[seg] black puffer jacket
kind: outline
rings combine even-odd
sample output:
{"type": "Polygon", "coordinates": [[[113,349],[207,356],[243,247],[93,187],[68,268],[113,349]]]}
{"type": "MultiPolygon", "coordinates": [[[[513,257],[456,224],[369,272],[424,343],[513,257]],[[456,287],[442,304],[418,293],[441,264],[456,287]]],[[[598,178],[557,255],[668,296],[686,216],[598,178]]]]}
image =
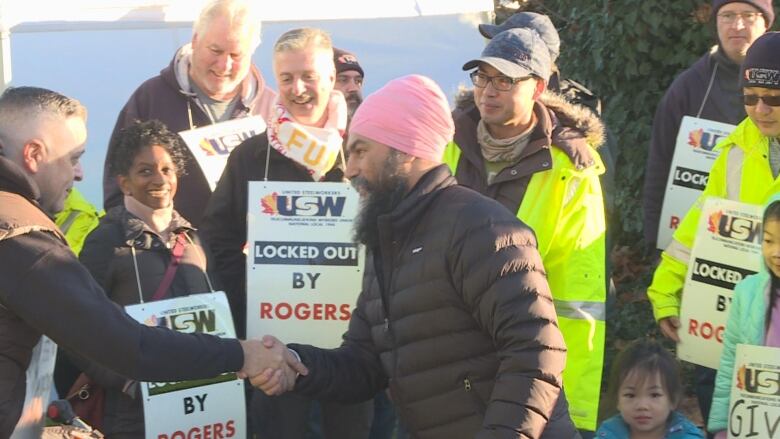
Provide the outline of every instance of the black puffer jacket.
{"type": "Polygon", "coordinates": [[[312,372],[298,381],[296,391],[318,398],[354,401],[369,399],[387,385],[405,426],[416,439],[540,437],[551,418],[546,438],[569,438],[575,435],[561,392],[560,376],[565,363],[565,348],[533,233],[498,203],[457,184],[445,164],[428,171],[394,211],[379,218],[380,246],[368,252],[362,291],[341,348],[329,350],[292,344],[312,372]]]}
{"type": "MultiPolygon", "coordinates": [[[[313,182],[312,178],[304,167],[284,156],[268,145],[267,133],[263,133],[246,140],[232,151],[222,175],[204,213],[200,229],[201,236],[210,249],[215,261],[215,271],[222,281],[229,300],[238,337],[243,337],[246,329],[246,256],[243,250],[247,239],[247,210],[248,182],[253,181],[280,181],[313,182]],[[268,162],[268,175],[266,175],[266,157],[270,158],[268,162]]],[[[343,181],[343,171],[339,163],[325,175],[325,181],[343,181]]]]}

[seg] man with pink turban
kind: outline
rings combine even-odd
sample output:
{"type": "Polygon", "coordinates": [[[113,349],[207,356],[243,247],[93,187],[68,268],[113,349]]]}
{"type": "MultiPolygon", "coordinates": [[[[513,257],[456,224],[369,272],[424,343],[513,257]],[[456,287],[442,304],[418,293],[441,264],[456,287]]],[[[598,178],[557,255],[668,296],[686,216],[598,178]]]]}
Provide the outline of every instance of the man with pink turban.
{"type": "MultiPolygon", "coordinates": [[[[565,363],[566,351],[533,232],[498,203],[456,183],[448,167],[440,162],[443,150],[453,136],[454,127],[447,101],[437,84],[424,76],[413,75],[394,80],[365,100],[353,118],[348,144],[349,156],[346,174],[361,195],[361,209],[355,225],[355,239],[367,248],[363,287],[341,347],[330,350],[295,344],[288,345],[311,371],[306,377],[282,370],[260,376],[252,382],[269,394],[279,394],[289,390],[320,399],[348,402],[367,400],[387,386],[404,427],[416,438],[577,438],[561,388],[561,373],[565,363]]],[[[267,346],[281,341],[266,336],[267,346]]]]}

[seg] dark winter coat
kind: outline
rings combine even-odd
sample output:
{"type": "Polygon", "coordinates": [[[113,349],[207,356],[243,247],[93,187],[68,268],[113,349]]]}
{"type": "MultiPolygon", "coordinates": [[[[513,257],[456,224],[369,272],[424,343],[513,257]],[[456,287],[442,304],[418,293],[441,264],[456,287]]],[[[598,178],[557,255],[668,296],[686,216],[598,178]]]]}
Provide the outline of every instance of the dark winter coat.
{"type": "Polygon", "coordinates": [[[242,348],[237,340],[225,340],[202,334],[181,334],[162,328],[153,328],[137,323],[106,297],[105,293],[76,258],[61,235],[38,206],[39,191],[36,184],[14,163],[0,156],[0,294],[0,437],[9,437],[20,415],[25,393],[25,372],[29,364],[32,349],[44,333],[61,347],[93,360],[130,378],[148,381],[172,381],[210,377],[221,373],[239,370],[243,364],[242,348]]]}
{"type": "Polygon", "coordinates": [[[565,348],[533,232],[499,204],[457,184],[445,164],[428,171],[394,211],[379,218],[380,247],[368,251],[362,288],[342,346],[333,351],[292,344],[311,373],[297,381],[296,391],[313,397],[348,402],[367,400],[387,385],[402,421],[414,438],[539,438],[547,425],[548,437],[567,438],[576,435],[562,396],[560,378],[565,362],[565,348]]]}

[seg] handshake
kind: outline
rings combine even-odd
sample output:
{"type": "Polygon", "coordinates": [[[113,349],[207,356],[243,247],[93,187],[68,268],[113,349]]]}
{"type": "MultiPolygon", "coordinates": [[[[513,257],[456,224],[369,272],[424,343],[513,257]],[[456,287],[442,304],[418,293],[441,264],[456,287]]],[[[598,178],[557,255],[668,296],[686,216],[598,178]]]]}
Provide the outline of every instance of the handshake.
{"type": "Polygon", "coordinates": [[[293,389],[298,375],[308,375],[308,369],[301,363],[300,358],[283,343],[273,336],[267,335],[261,340],[240,340],[244,355],[244,366],[238,373],[239,378],[249,378],[251,384],[268,395],[280,395],[293,389]]]}

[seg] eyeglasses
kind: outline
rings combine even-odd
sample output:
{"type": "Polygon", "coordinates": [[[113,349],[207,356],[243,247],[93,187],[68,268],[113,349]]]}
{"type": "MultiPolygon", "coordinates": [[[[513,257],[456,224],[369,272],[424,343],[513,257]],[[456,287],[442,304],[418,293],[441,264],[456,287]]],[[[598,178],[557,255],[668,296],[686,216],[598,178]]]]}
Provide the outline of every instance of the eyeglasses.
{"type": "Polygon", "coordinates": [[[512,89],[515,84],[526,80],[532,78],[532,76],[528,76],[519,78],[511,78],[505,75],[491,76],[486,75],[477,70],[472,72],[469,76],[476,87],[483,88],[487,87],[488,83],[492,83],[495,90],[502,91],[508,91],[512,89]]]}
{"type": "Polygon", "coordinates": [[[734,12],[725,12],[717,14],[717,19],[724,24],[733,24],[739,17],[745,25],[751,25],[755,23],[759,17],[763,17],[763,14],[760,12],[742,12],[738,13],[734,12]]]}
{"type": "Polygon", "coordinates": [[[742,96],[744,105],[749,106],[753,106],[757,105],[759,100],[763,101],[765,105],[773,107],[780,107],[780,95],[761,96],[755,95],[750,95],[746,94],[742,96]]]}

